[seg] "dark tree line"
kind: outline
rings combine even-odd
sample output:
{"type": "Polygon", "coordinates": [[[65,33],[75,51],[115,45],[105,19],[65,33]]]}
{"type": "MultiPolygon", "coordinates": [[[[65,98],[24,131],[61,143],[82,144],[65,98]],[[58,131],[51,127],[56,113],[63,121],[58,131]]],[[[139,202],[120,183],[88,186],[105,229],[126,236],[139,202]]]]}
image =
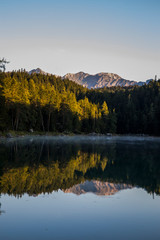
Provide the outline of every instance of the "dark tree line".
{"type": "Polygon", "coordinates": [[[52,75],[34,74],[30,75],[25,71],[17,71],[19,72],[0,73],[0,130],[3,131],[9,130],[22,131],[27,131],[32,128],[36,131],[69,132],[81,133],[82,132],[87,133],[92,132],[103,133],[112,132],[110,133],[131,134],[147,134],[160,135],[160,81],[152,81],[147,85],[124,88],[118,87],[89,90],[68,80],[63,80],[59,77],[52,75]]]}
{"type": "Polygon", "coordinates": [[[117,123],[116,125],[117,133],[124,134],[147,134],[160,135],[160,80],[156,81],[151,81],[148,85],[140,86],[142,87],[137,86],[126,88],[117,87],[111,88],[106,88],[94,90],[87,91],[87,96],[90,101],[97,104],[98,103],[102,104],[103,100],[107,102],[109,109],[115,109],[115,113],[117,118],[117,123]]]}

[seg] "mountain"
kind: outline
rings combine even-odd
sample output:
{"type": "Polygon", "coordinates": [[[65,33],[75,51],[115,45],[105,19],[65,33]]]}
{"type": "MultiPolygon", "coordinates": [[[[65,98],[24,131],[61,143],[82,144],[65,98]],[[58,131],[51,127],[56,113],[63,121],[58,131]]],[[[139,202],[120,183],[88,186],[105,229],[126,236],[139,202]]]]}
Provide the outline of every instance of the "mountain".
{"type": "Polygon", "coordinates": [[[121,190],[126,189],[131,189],[132,187],[131,185],[125,184],[117,184],[106,182],[97,181],[93,180],[94,181],[88,181],[88,180],[83,183],[75,185],[72,187],[63,191],[66,193],[73,193],[77,195],[88,193],[93,193],[97,195],[112,195],[121,190]]]}
{"type": "MultiPolygon", "coordinates": [[[[93,88],[93,89],[107,87],[112,87],[116,86],[127,87],[136,85],[141,86],[145,84],[147,84],[153,79],[150,79],[145,82],[140,82],[128,80],[124,79],[118,75],[113,73],[98,73],[94,75],[82,72],[79,72],[74,74],[70,73],[69,73],[63,76],[62,79],[68,79],[78,84],[88,88],[90,89],[93,88]]],[[[52,75],[50,74],[45,72],[39,68],[29,71],[29,74],[37,74],[52,75]]]]}
{"type": "Polygon", "coordinates": [[[81,72],[79,72],[75,74],[68,73],[62,78],[67,79],[68,79],[86,87],[90,89],[93,88],[93,89],[97,88],[110,87],[119,86],[123,87],[127,87],[136,85],[141,86],[145,84],[146,83],[148,84],[150,80],[149,80],[145,82],[140,82],[132,81],[124,79],[118,75],[113,73],[98,73],[94,75],[91,75],[87,73],[81,72]]]}
{"type": "Polygon", "coordinates": [[[39,68],[35,69],[34,69],[30,71],[29,70],[29,74],[39,74],[50,75],[50,74],[45,72],[39,68]]]}

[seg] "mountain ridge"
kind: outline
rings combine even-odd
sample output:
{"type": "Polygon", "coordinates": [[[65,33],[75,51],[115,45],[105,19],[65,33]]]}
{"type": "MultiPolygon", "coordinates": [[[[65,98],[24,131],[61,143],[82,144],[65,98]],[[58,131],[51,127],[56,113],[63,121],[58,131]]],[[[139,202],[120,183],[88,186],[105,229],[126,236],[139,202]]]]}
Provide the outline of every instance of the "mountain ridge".
{"type": "Polygon", "coordinates": [[[74,74],[69,73],[63,76],[63,79],[68,79],[77,83],[78,84],[79,84],[90,89],[93,88],[93,89],[107,87],[113,87],[118,86],[123,87],[136,86],[134,85],[141,86],[145,84],[148,84],[152,79],[147,80],[146,82],[141,82],[143,81],[138,82],[133,80],[127,80],[121,77],[117,74],[111,73],[102,72],[92,75],[87,73],[81,72],[79,72],[74,74]]]}
{"type": "MultiPolygon", "coordinates": [[[[143,86],[144,84],[148,84],[149,82],[153,80],[154,79],[149,79],[144,82],[141,81],[139,82],[132,80],[127,80],[121,77],[117,74],[113,73],[102,72],[94,74],[89,74],[82,71],[81,71],[77,73],[68,73],[63,76],[60,77],[63,79],[67,79],[90,89],[94,89],[106,87],[113,87],[118,86],[122,87],[139,86],[143,86]]],[[[47,73],[42,70],[39,68],[38,68],[30,71],[29,70],[29,74],[37,74],[52,75],[49,73],[47,73]]]]}
{"type": "Polygon", "coordinates": [[[121,190],[130,189],[132,188],[132,186],[128,184],[118,183],[103,182],[94,180],[89,181],[87,180],[83,183],[82,183],[75,185],[72,187],[62,191],[65,193],[73,193],[77,195],[85,194],[88,193],[92,193],[101,196],[106,196],[113,195],[121,190]]]}

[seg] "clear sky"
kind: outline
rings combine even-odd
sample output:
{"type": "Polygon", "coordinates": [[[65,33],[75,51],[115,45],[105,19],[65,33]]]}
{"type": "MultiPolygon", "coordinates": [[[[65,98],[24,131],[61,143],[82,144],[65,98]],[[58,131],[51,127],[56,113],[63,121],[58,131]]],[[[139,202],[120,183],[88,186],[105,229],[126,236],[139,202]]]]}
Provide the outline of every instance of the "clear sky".
{"type": "Polygon", "coordinates": [[[11,62],[7,65],[7,70],[17,70],[21,68],[28,70],[39,67],[46,71],[54,74],[63,75],[69,72],[74,73],[80,71],[88,72],[92,74],[100,72],[111,72],[119,74],[122,77],[131,80],[140,80],[145,81],[146,79],[153,78],[157,74],[160,78],[160,0],[0,0],[0,58],[4,57],[11,62]]]}

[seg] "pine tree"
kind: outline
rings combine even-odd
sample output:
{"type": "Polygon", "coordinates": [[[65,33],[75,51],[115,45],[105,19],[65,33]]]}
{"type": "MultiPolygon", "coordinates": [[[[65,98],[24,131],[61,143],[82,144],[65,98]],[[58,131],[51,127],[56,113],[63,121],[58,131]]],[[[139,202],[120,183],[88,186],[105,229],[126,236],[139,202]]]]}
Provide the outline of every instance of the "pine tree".
{"type": "Polygon", "coordinates": [[[1,58],[3,59],[0,59],[0,72],[3,71],[5,72],[6,68],[6,66],[5,65],[9,63],[5,58],[1,58]]]}

